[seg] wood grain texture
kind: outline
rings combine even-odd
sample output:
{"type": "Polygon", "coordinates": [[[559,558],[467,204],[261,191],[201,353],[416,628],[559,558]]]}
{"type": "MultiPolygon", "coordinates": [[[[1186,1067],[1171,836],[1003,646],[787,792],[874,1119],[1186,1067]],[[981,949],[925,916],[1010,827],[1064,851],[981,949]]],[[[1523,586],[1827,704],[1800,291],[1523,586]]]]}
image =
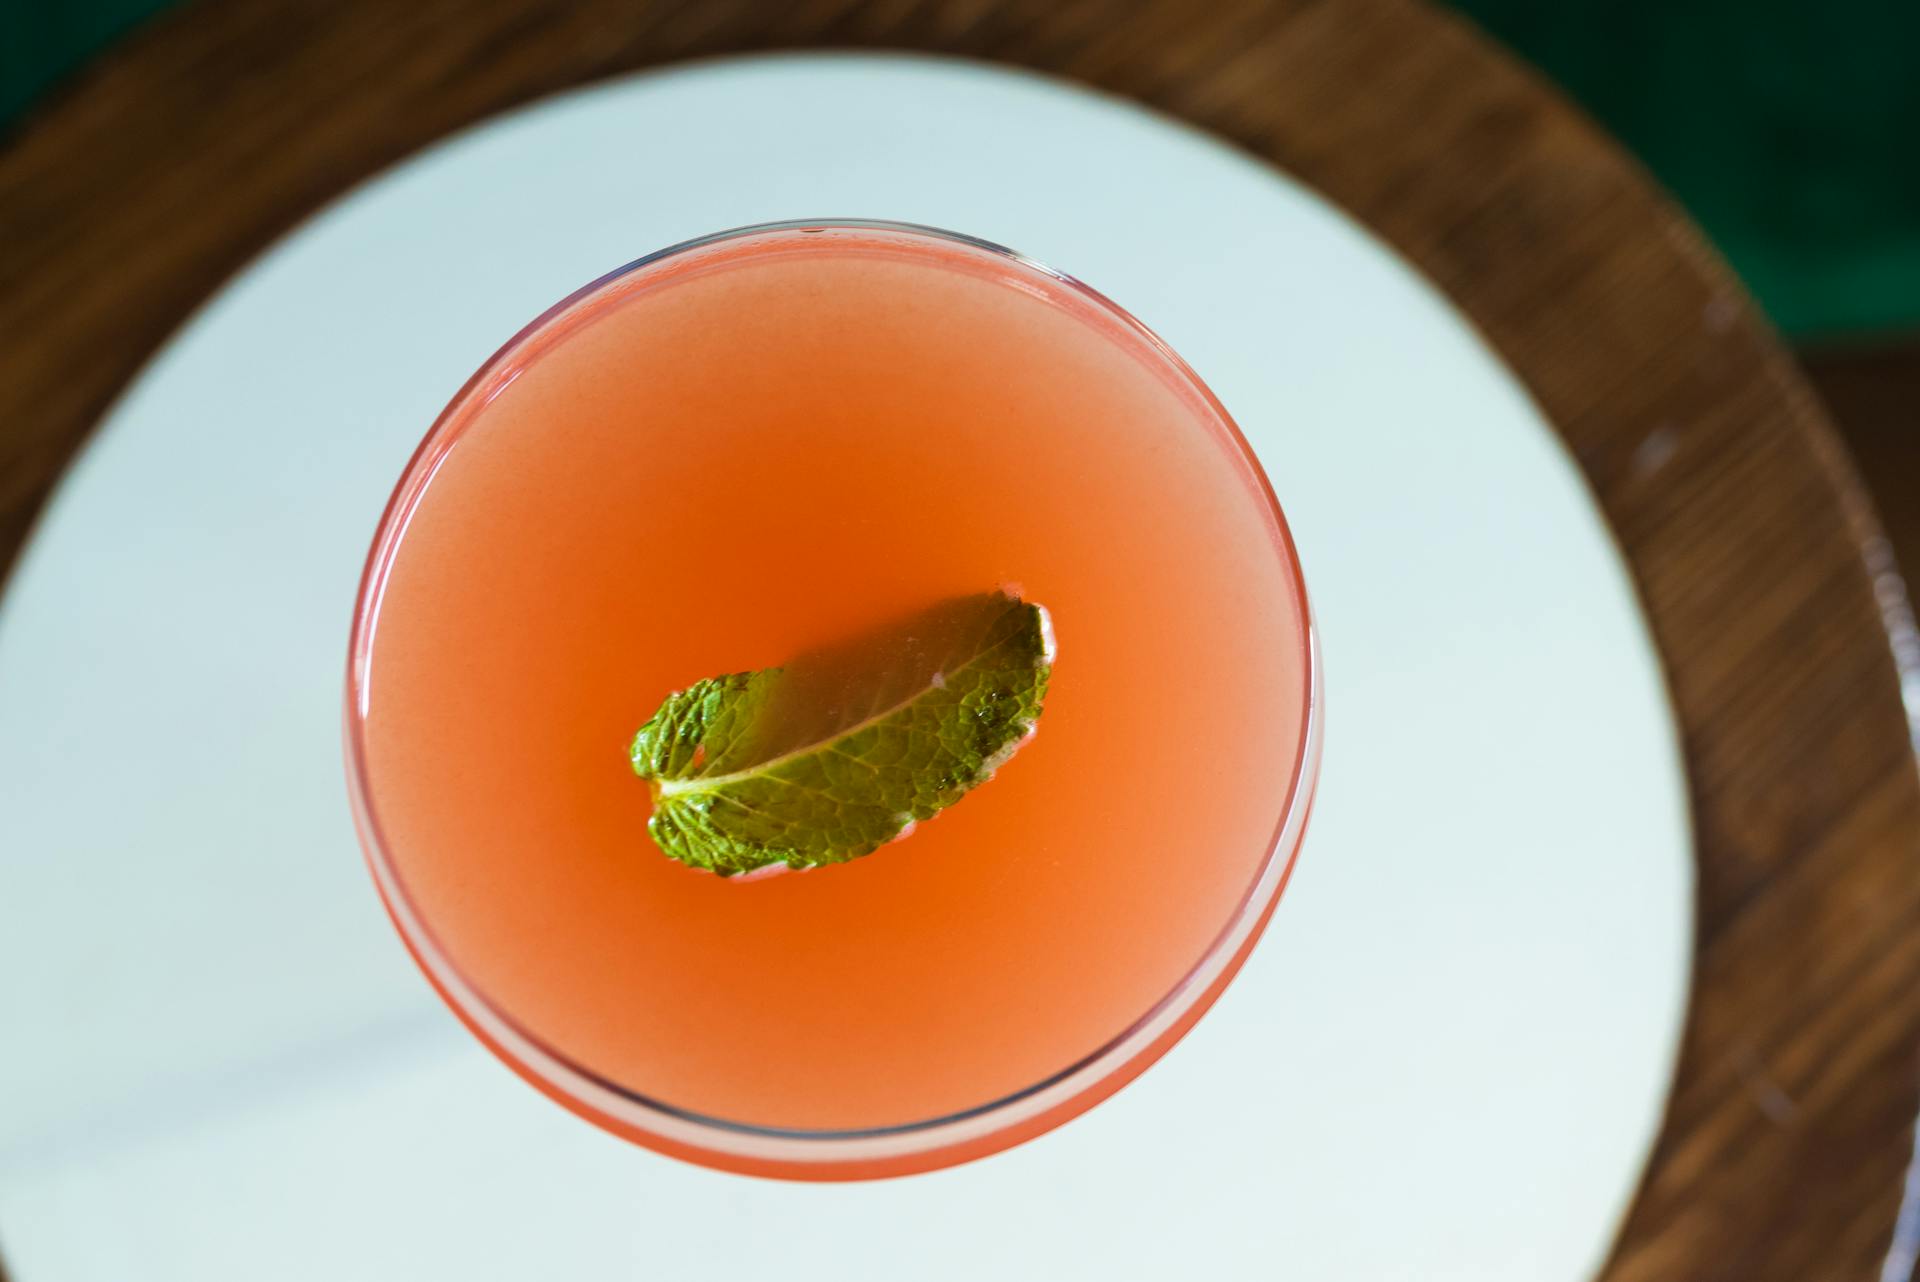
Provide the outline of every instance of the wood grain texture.
{"type": "Polygon", "coordinates": [[[1883,611],[1905,609],[1862,489],[1805,384],[1717,260],[1624,157],[1557,96],[1458,22],[1406,0],[1143,0],[632,0],[417,0],[199,0],[112,53],[35,117],[0,152],[0,558],[9,557],[78,441],[143,360],[219,282],[320,203],[447,131],[553,90],[682,57],[794,46],[911,47],[1003,60],[1088,82],[1181,115],[1302,176],[1373,227],[1442,285],[1525,380],[1580,462],[1627,551],[1665,661],[1685,740],[1698,827],[1700,895],[1697,989],[1667,1125],[1606,1277],[1616,1281],[1876,1279],[1893,1230],[1920,1087],[1920,790],[1883,611]]]}

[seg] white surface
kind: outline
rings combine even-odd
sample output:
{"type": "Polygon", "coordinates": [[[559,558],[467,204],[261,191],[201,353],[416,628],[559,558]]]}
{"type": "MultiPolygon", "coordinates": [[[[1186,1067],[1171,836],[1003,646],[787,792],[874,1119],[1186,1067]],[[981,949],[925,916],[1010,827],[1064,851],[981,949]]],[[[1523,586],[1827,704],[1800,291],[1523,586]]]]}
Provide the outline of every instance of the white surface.
{"type": "Polygon", "coordinates": [[[1223,146],[1123,104],[1022,75],[920,60],[790,58],[714,64],[623,81],[518,112],[431,150],[312,220],[217,296],[141,377],[62,488],[0,612],[0,1234],[18,1282],[597,1278],[1389,1279],[1573,1282],[1601,1260],[1659,1120],[1686,992],[1692,874],[1684,790],[1655,660],[1616,552],[1568,458],[1511,379],[1424,281],[1317,199],[1223,146]],[[1244,974],[1185,1042],[1121,1095],[1037,1142],[965,1168],[870,1186],[792,1186],[715,1174],[632,1149],[567,1116],[498,1067],[439,1007],[394,940],[359,861],[341,784],[338,715],[350,603],[363,553],[391,483],[439,407],[486,354],[551,301],[612,266],[688,235],[763,219],[836,214],[919,220],[1001,240],[1094,283],[1156,327],[1209,381],[1257,447],[1297,533],[1328,656],[1329,722],[1321,800],[1293,884],[1244,974]]]}

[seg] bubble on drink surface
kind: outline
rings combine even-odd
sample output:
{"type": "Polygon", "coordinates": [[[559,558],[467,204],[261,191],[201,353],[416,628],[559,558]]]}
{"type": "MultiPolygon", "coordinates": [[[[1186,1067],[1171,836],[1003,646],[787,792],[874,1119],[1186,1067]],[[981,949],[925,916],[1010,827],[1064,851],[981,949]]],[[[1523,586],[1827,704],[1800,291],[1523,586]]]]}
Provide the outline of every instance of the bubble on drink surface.
{"type": "Polygon", "coordinates": [[[722,878],[730,884],[742,884],[758,881],[764,881],[791,872],[805,871],[815,865],[796,868],[786,862],[775,862],[747,871],[722,878]]]}

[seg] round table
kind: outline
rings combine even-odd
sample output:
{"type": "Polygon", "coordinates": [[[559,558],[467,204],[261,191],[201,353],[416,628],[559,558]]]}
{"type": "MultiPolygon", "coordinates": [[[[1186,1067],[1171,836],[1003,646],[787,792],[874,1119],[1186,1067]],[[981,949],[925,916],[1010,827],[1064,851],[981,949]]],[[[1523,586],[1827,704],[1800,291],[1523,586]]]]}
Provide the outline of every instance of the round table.
{"type": "Polygon", "coordinates": [[[1408,0],[1222,0],[1197,8],[1171,0],[944,0],[914,6],[854,0],[517,0],[503,4],[201,0],[141,30],[53,99],[0,152],[0,198],[8,247],[0,272],[0,564],[11,558],[68,457],[139,364],[221,280],[312,209],[374,171],[459,126],[544,93],[661,62],[733,52],[807,46],[924,49],[1010,62],[1088,83],[1174,113],[1282,166],[1346,208],[1431,276],[1487,335],[1568,442],[1626,551],[1664,660],[1688,759],[1700,862],[1695,992],[1665,1128],[1606,1279],[1910,1278],[1920,1214],[1899,1215],[1920,1083],[1920,786],[1902,685],[1920,692],[1920,645],[1891,556],[1850,464],[1793,364],[1705,241],[1614,146],[1551,89],[1456,20],[1408,0]]]}

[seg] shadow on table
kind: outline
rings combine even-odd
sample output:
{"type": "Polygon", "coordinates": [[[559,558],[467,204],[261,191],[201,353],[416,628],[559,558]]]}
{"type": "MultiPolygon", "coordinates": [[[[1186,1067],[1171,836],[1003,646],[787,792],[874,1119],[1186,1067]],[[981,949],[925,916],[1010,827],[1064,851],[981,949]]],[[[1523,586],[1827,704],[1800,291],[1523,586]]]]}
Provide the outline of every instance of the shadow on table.
{"type": "Polygon", "coordinates": [[[1809,348],[1798,353],[1803,366],[1831,412],[1859,466],[1911,590],[1920,585],[1920,483],[1920,334],[1899,340],[1877,342],[1869,346],[1809,348]]]}

